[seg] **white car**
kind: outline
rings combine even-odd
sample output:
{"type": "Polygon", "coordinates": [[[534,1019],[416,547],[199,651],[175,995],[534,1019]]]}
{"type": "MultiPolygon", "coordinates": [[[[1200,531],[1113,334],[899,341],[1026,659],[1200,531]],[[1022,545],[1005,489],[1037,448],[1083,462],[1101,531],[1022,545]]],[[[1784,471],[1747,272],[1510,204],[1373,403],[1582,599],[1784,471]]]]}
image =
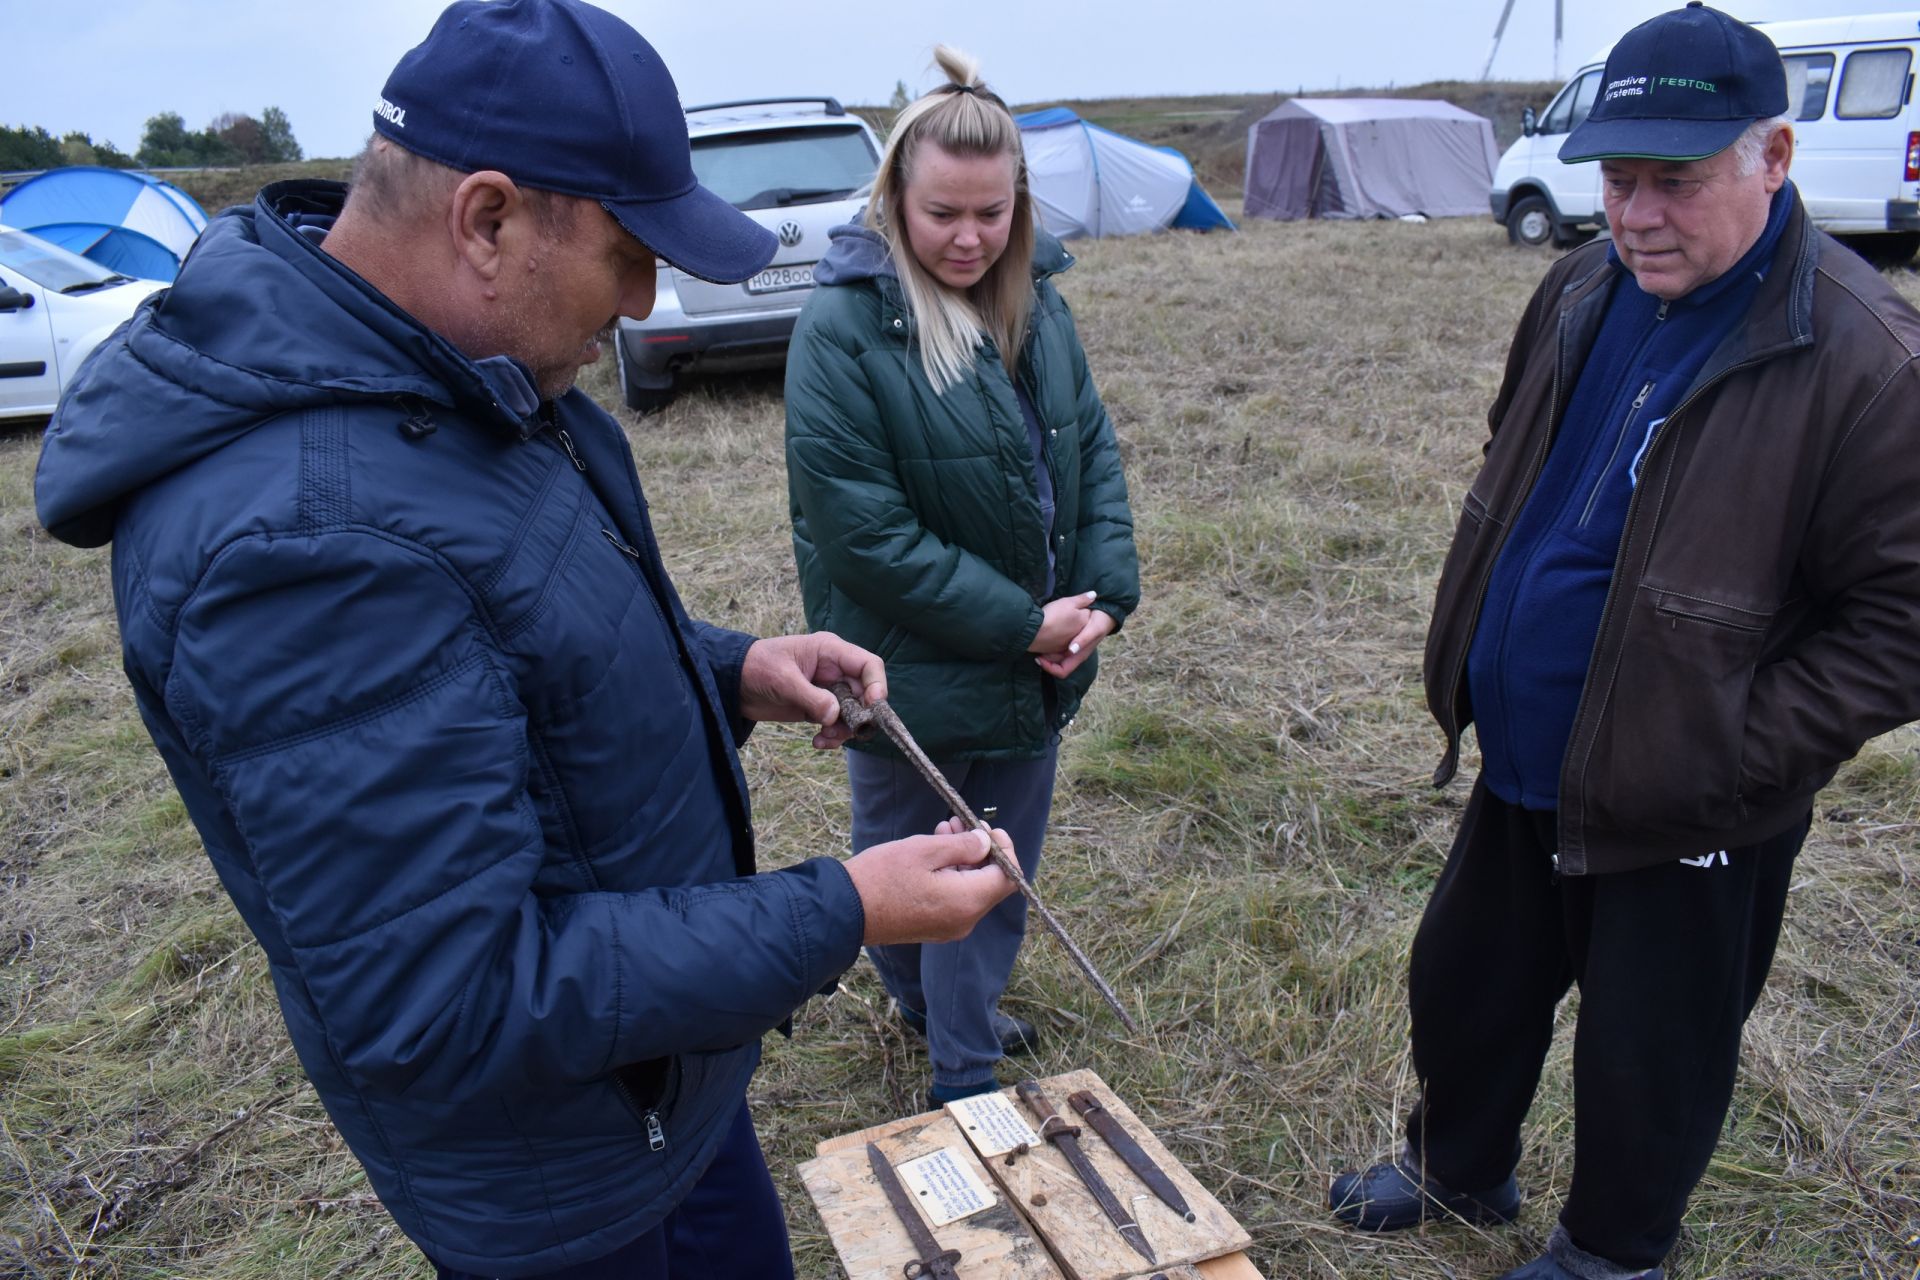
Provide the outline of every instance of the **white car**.
{"type": "Polygon", "coordinates": [[[868,124],[829,97],[719,103],[687,109],[692,165],[699,182],[776,234],[780,245],[769,267],[741,285],[707,283],[660,262],[655,307],[646,320],[621,319],[615,344],[624,397],[630,407],[643,413],[661,409],[673,399],[680,374],[692,371],[732,371],[782,364],[795,322],[813,287],[812,266],[826,252],[829,228],[852,221],[866,203],[880,152],[868,124]]]}
{"type": "Polygon", "coordinates": [[[60,396],[89,353],[131,315],[142,300],[167,286],[162,282],[131,278],[24,232],[0,227],[0,419],[51,416],[60,396]]]}

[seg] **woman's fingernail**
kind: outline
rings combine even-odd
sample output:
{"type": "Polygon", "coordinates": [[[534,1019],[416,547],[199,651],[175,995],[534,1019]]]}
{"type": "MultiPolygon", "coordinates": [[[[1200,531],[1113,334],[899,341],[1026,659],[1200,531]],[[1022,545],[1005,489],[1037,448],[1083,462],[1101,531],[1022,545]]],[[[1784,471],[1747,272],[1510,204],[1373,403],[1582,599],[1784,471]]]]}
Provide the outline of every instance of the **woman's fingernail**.
{"type": "Polygon", "coordinates": [[[1077,642],[1070,642],[1069,649],[1069,653],[1077,654],[1080,648],[1077,642]]]}
{"type": "Polygon", "coordinates": [[[991,840],[986,831],[977,828],[972,832],[979,840],[981,853],[987,853],[991,848],[991,840]]]}

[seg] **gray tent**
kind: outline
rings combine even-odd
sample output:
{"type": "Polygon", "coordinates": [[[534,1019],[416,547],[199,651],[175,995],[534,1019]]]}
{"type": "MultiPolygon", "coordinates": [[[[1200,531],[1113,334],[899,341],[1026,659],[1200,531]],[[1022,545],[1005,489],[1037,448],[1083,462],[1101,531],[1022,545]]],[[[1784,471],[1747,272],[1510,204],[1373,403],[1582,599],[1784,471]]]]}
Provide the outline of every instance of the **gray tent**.
{"type": "Polygon", "coordinates": [[[1429,216],[1486,216],[1496,155],[1492,126],[1486,119],[1442,101],[1344,98],[1289,100],[1248,129],[1244,215],[1287,220],[1309,217],[1355,219],[1423,214],[1429,216]]]}

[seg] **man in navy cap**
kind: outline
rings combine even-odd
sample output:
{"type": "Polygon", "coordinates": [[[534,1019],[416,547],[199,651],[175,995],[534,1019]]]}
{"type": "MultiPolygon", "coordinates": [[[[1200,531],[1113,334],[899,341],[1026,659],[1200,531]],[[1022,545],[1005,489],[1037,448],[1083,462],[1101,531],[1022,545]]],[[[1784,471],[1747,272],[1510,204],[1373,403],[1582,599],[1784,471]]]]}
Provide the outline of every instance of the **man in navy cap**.
{"type": "Polygon", "coordinates": [[[1788,177],[1794,144],[1783,63],[1765,34],[1696,2],[1634,28],[1611,52],[1593,111],[1561,148],[1563,162],[1599,161],[1612,239],[1570,253],[1550,270],[1521,319],[1489,421],[1492,435],[1438,585],[1425,662],[1429,705],[1449,741],[1436,783],[1455,773],[1461,729],[1475,724],[1483,761],[1454,844],[1414,940],[1410,968],[1413,1061],[1421,1086],[1399,1159],[1333,1181],[1333,1212],[1361,1230],[1389,1230],[1448,1215],[1487,1225],[1517,1216],[1520,1133],[1552,1034],[1556,1005],[1575,982],[1582,991],[1574,1047],[1575,1138],[1572,1180],[1547,1252],[1502,1280],[1657,1278],[1729,1109],[1742,1028],[1768,973],[1794,866],[1817,792],[1865,741],[1920,714],[1920,318],[1877,273],[1811,225],[1788,177]]]}
{"type": "Polygon", "coordinates": [[[761,1038],[874,944],[955,939],[1013,887],[984,860],[984,834],[946,831],[756,875],[746,785],[734,752],[756,720],[814,721],[816,747],[842,742],[833,681],[885,696],[880,659],[828,634],[762,639],[689,620],[662,567],[632,456],[618,424],[571,385],[617,316],[649,313],[657,255],[702,278],[738,282],[767,264],[774,238],[695,182],[676,88],[651,46],[616,17],[575,0],[461,0],[391,73],[354,184],[282,183],[214,222],[169,290],[90,360],[49,429],[36,485],[40,517],[58,537],[89,547],[109,541],[126,665],[142,713],[224,885],[264,950],[293,1044],[328,1111],[393,1216],[446,1277],[760,1277],[792,1275],[784,1221],[744,1103],[761,1038]]]}

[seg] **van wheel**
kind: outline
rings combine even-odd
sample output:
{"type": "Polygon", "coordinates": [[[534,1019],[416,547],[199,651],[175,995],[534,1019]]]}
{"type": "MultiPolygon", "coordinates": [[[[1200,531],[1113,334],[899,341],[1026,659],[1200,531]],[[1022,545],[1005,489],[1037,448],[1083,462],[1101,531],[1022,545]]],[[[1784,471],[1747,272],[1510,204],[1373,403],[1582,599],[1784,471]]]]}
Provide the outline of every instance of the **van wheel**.
{"type": "Polygon", "coordinates": [[[1556,241],[1554,220],[1551,207],[1545,199],[1539,196],[1528,196],[1516,202],[1510,210],[1506,222],[1510,242],[1515,245],[1534,248],[1548,247],[1556,241]]]}

